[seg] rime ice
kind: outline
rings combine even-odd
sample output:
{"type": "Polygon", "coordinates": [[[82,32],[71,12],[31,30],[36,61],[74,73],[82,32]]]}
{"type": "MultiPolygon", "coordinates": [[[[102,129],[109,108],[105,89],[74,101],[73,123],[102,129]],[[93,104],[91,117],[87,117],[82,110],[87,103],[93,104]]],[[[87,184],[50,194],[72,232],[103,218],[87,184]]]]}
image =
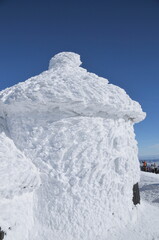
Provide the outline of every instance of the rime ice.
{"type": "MultiPolygon", "coordinates": [[[[17,186],[17,179],[13,175],[12,188],[9,182],[5,179],[7,186],[7,195],[0,189],[0,193],[4,199],[7,198],[7,207],[16,198],[23,208],[16,209],[18,205],[13,206],[20,216],[23,216],[23,222],[18,224],[13,210],[10,215],[10,219],[5,219],[5,208],[0,219],[2,227],[6,232],[8,227],[12,227],[12,234],[7,236],[9,240],[42,240],[46,239],[63,240],[103,240],[114,228],[121,227],[123,223],[130,222],[133,214],[132,189],[134,184],[139,181],[139,165],[137,155],[138,151],[134,133],[133,124],[144,119],[145,115],[138,103],[130,99],[124,90],[111,84],[107,80],[87,71],[81,67],[80,55],[73,53],[65,52],[56,55],[51,59],[48,70],[26,81],[1,92],[0,97],[2,103],[1,124],[1,140],[12,146],[10,150],[17,167],[19,181],[17,186]],[[23,161],[26,171],[24,175],[20,167],[23,161]],[[29,218],[33,219],[25,225],[29,218]],[[25,206],[22,202],[28,202],[25,206]],[[25,233],[21,230],[25,227],[25,233]],[[25,185],[24,189],[19,188],[25,185]],[[28,214],[23,214],[26,210],[28,214]]],[[[4,166],[11,161],[11,157],[7,155],[4,162],[4,166]]],[[[3,158],[5,154],[2,150],[0,158],[3,158]]]]}

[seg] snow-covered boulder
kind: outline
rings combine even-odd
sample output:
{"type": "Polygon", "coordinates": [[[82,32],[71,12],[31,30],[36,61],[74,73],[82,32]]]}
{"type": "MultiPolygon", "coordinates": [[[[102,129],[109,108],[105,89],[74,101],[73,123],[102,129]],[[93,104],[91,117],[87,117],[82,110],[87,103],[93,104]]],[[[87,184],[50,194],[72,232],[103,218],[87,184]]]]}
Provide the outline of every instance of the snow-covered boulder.
{"type": "Polygon", "coordinates": [[[38,170],[34,165],[31,160],[26,158],[24,154],[16,147],[14,143],[10,138],[6,136],[3,130],[0,134],[0,196],[0,225],[3,231],[6,233],[5,239],[11,240],[18,239],[31,239],[29,236],[29,230],[32,231],[33,221],[33,207],[34,203],[33,198],[33,193],[40,185],[40,180],[38,170]]]}
{"type": "MultiPolygon", "coordinates": [[[[134,133],[133,124],[144,119],[145,115],[138,103],[130,99],[123,89],[108,83],[107,80],[87,71],[80,66],[81,62],[78,54],[66,52],[55,55],[50,61],[49,70],[24,82],[5,90],[0,93],[0,98],[3,104],[3,121],[8,135],[14,142],[19,151],[23,152],[25,158],[30,159],[40,173],[41,185],[33,191],[32,214],[32,228],[24,225],[28,232],[24,238],[19,230],[19,237],[15,240],[42,240],[46,239],[63,240],[103,240],[113,229],[130,221],[133,213],[132,190],[134,184],[139,181],[139,165],[137,155],[137,145],[134,133]]],[[[0,224],[5,220],[0,215],[0,224]]],[[[13,230],[12,237],[7,239],[15,239],[13,230]]],[[[4,211],[3,217],[8,214],[4,211]]]]}

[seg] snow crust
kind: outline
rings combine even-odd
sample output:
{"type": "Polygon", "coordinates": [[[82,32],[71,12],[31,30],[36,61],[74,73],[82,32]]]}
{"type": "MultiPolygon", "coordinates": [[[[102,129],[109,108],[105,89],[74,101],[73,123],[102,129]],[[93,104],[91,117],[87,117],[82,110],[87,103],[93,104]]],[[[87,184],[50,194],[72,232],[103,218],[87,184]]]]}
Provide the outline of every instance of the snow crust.
{"type": "Polygon", "coordinates": [[[3,133],[1,133],[0,136],[0,160],[1,164],[0,173],[0,182],[4,184],[0,186],[0,197],[3,198],[11,198],[16,195],[21,195],[26,192],[31,192],[38,186],[40,181],[37,169],[35,167],[32,162],[27,159],[24,154],[18,150],[14,144],[14,142],[3,133]]]}
{"type": "Polygon", "coordinates": [[[144,172],[141,172],[141,177],[139,185],[140,185],[141,201],[141,206],[137,205],[137,207],[133,211],[137,213],[131,216],[132,218],[131,223],[129,222],[125,225],[125,229],[121,230],[117,228],[118,229],[114,229],[113,233],[109,234],[107,239],[112,240],[136,240],[134,239],[141,240],[158,240],[159,238],[159,227],[158,229],[159,223],[159,175],[157,174],[148,173],[144,172]]]}
{"type": "Polygon", "coordinates": [[[31,78],[25,82],[14,86],[1,92],[0,97],[3,103],[9,106],[16,111],[32,111],[33,107],[35,109],[40,108],[45,110],[46,106],[50,109],[56,110],[59,114],[64,113],[71,116],[76,115],[94,117],[111,118],[116,119],[123,118],[126,120],[130,119],[134,122],[139,122],[145,118],[145,113],[143,113],[140,105],[135,101],[131,100],[124,90],[112,84],[108,84],[108,80],[97,76],[97,75],[88,72],[84,69],[78,66],[80,63],[79,55],[72,53],[64,53],[66,52],[55,55],[51,60],[49,70],[44,72],[38,76],[31,78]]]}
{"type": "Polygon", "coordinates": [[[140,179],[137,143],[135,139],[133,124],[144,119],[145,115],[138,103],[130,99],[124,90],[111,84],[107,80],[87,71],[79,66],[81,64],[79,55],[72,53],[60,53],[51,59],[48,70],[37,76],[3,91],[0,94],[1,103],[0,122],[1,136],[0,159],[2,163],[0,170],[4,184],[0,189],[1,209],[3,213],[0,217],[0,226],[7,232],[6,239],[13,240],[42,240],[46,239],[63,240],[104,240],[113,232],[115,228],[122,229],[127,223],[132,221],[132,216],[136,217],[137,213],[132,202],[132,186],[140,179]],[[12,213],[10,218],[7,212],[11,205],[12,213]],[[12,184],[8,178],[9,173],[12,178],[12,184]],[[15,212],[19,212],[17,217],[13,217],[15,212]],[[23,217],[22,223],[18,220],[23,217]],[[11,227],[12,231],[7,230],[11,227]]]}
{"type": "Polygon", "coordinates": [[[29,236],[29,230],[31,231],[33,224],[33,196],[32,192],[40,186],[40,179],[39,174],[37,169],[31,161],[25,157],[25,156],[21,151],[17,149],[13,141],[9,138],[8,138],[3,131],[0,135],[0,197],[0,227],[8,234],[5,238],[10,240],[17,239],[31,239],[29,236]]]}

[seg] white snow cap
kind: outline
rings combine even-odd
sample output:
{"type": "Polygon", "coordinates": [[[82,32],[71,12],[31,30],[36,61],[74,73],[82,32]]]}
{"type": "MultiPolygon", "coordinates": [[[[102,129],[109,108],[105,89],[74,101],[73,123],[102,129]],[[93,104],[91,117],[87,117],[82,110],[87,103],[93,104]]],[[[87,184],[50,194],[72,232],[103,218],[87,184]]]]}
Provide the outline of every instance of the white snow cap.
{"type": "Polygon", "coordinates": [[[37,76],[33,77],[22,83],[16,85],[11,88],[3,90],[0,94],[0,100],[5,104],[10,105],[15,106],[14,111],[27,111],[31,112],[34,110],[39,108],[39,104],[41,105],[41,109],[46,109],[46,105],[51,109],[59,113],[60,117],[62,112],[70,116],[74,116],[78,115],[91,117],[114,118],[118,119],[122,118],[126,120],[130,119],[134,122],[139,122],[145,118],[145,113],[143,113],[141,107],[138,102],[131,100],[124,90],[112,84],[108,84],[108,80],[104,78],[100,77],[93,73],[89,73],[86,69],[80,67],[81,62],[79,55],[71,52],[63,52],[54,56],[50,61],[49,70],[44,72],[37,76]]]}
{"type": "Polygon", "coordinates": [[[80,55],[77,54],[72,52],[62,52],[58,54],[57,54],[52,58],[51,59],[49,65],[49,69],[56,67],[66,66],[75,67],[79,67],[82,63],[80,59],[80,55]]]}

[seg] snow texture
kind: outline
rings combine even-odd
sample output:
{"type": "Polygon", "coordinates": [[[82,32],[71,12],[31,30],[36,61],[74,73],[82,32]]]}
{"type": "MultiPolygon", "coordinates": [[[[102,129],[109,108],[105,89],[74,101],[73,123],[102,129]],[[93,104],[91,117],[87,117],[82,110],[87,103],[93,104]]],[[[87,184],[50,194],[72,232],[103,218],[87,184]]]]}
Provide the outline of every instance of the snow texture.
{"type": "Polygon", "coordinates": [[[105,239],[114,240],[159,240],[159,207],[159,200],[158,202],[159,194],[159,175],[154,174],[150,173],[141,172],[140,188],[141,194],[141,206],[137,205],[137,207],[133,210],[136,211],[136,217],[134,213],[131,217],[132,217],[132,221],[127,223],[127,224],[124,229],[120,230],[118,229],[114,229],[113,233],[112,233],[105,239]]]}
{"type": "Polygon", "coordinates": [[[50,60],[49,70],[5,90],[0,93],[1,106],[0,119],[0,128],[1,132],[0,139],[1,144],[0,151],[0,159],[2,163],[0,167],[1,179],[4,185],[0,187],[0,198],[2,202],[0,209],[3,213],[0,217],[0,225],[7,234],[5,238],[11,240],[42,240],[46,239],[63,240],[104,240],[117,228],[121,229],[136,216],[132,200],[132,187],[140,178],[137,143],[135,139],[133,124],[144,119],[145,115],[138,103],[130,99],[123,89],[108,83],[107,80],[87,71],[80,67],[81,63],[79,54],[65,52],[56,55],[50,60]],[[12,208],[10,218],[7,214],[12,208]],[[8,230],[10,226],[12,230],[8,230]]]}

